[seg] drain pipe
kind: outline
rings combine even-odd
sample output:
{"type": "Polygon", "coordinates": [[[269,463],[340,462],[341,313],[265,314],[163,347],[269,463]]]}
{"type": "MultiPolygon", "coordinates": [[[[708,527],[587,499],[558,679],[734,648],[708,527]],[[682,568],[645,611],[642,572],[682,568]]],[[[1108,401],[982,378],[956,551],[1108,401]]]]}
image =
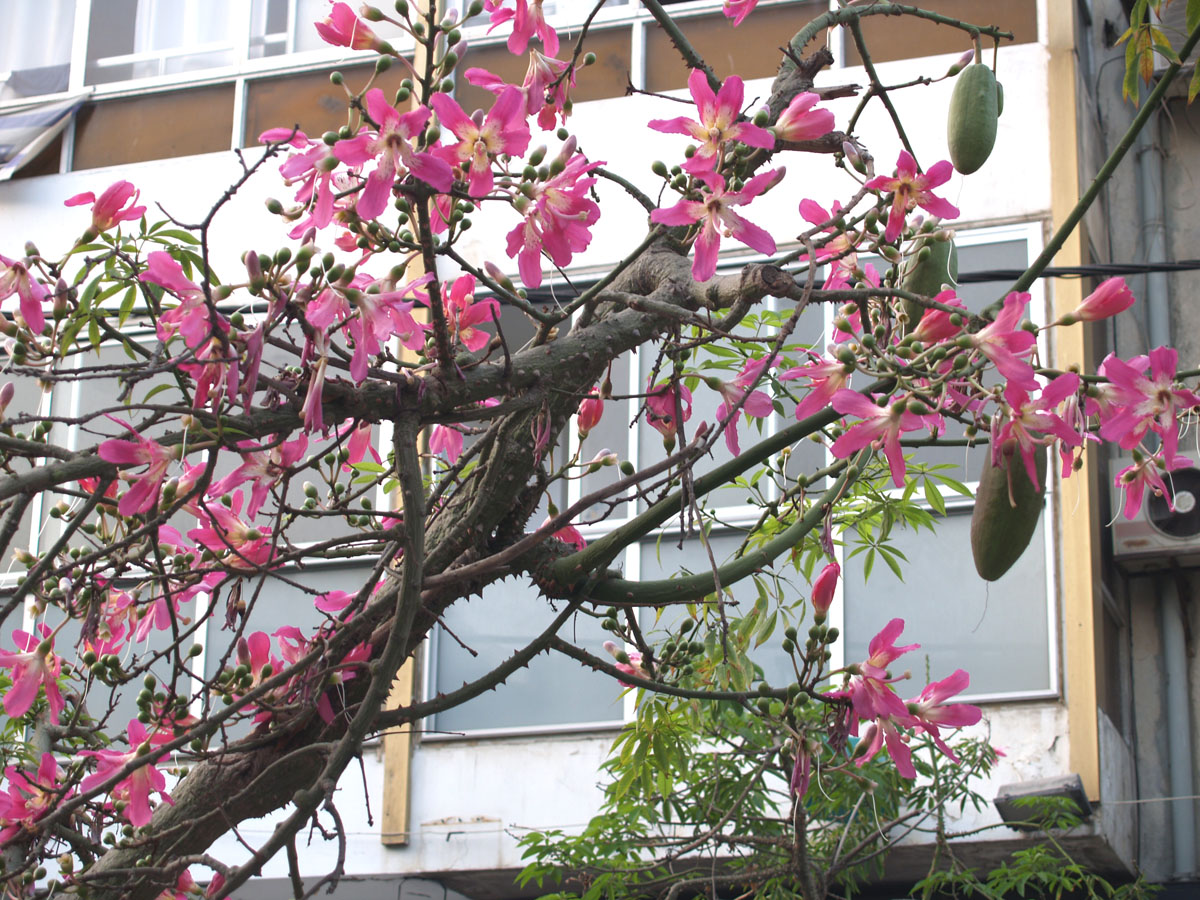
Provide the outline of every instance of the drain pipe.
{"type": "MultiPolygon", "coordinates": [[[[1159,624],[1162,637],[1164,681],[1167,720],[1169,797],[1190,798],[1194,795],[1192,772],[1192,733],[1187,656],[1184,638],[1186,622],[1178,584],[1174,576],[1160,580],[1159,624]]],[[[1154,114],[1138,137],[1137,169],[1142,231],[1146,261],[1167,260],[1164,184],[1160,151],[1152,135],[1158,135],[1158,114],[1154,114]]],[[[1171,800],[1173,859],[1172,876],[1176,878],[1191,876],[1196,872],[1196,827],[1193,801],[1189,799],[1171,800]]],[[[1145,299],[1146,332],[1150,349],[1170,344],[1170,303],[1167,272],[1151,272],[1146,276],[1145,299]]]]}

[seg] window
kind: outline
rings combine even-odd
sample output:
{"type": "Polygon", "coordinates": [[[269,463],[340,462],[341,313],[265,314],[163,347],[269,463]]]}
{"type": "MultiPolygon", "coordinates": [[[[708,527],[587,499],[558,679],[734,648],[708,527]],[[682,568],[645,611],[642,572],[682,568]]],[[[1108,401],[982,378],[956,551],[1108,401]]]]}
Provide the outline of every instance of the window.
{"type": "MultiPolygon", "coordinates": [[[[903,583],[879,560],[867,581],[861,563],[844,566],[843,601],[831,609],[831,622],[842,627],[845,662],[866,658],[869,640],[893,617],[906,620],[905,641],[919,641],[934,667],[929,676],[936,680],[961,667],[971,674],[970,696],[976,700],[1047,696],[1057,693],[1057,654],[1052,560],[1054,548],[1043,518],[1027,550],[1009,573],[995,583],[982,582],[974,571],[969,540],[970,500],[948,500],[948,514],[938,522],[936,534],[895,529],[888,543],[906,555],[903,583]]],[[[1017,225],[957,234],[960,275],[980,271],[1023,269],[1040,248],[1040,231],[1036,225],[1017,225]]],[[[941,448],[921,451],[922,461],[952,465],[951,476],[975,486],[988,449],[941,448]]],[[[957,293],[973,312],[1001,297],[1012,279],[1001,278],[994,281],[961,283],[957,293]]],[[[915,656],[905,660],[914,671],[914,695],[926,674],[915,656]]],[[[1044,299],[1035,291],[1029,314],[1039,321],[1044,299]]],[[[962,434],[961,426],[947,435],[962,434]]]]}
{"type": "Polygon", "coordinates": [[[11,100],[65,91],[68,86],[74,15],[74,0],[12,0],[5,7],[5,27],[0,32],[0,101],[11,100]]]}
{"type": "MultiPolygon", "coordinates": [[[[838,551],[846,571],[829,622],[842,628],[843,640],[833,647],[847,662],[866,657],[869,640],[892,617],[906,618],[906,637],[922,643],[934,666],[929,676],[940,679],[960,666],[972,673],[971,697],[977,701],[1053,696],[1058,686],[1052,562],[1054,544],[1043,522],[1026,552],[1011,572],[994,584],[983,583],[973,571],[969,543],[970,500],[952,501],[935,534],[895,529],[889,543],[908,557],[902,582],[880,561],[864,580],[861,555],[846,563],[847,547],[838,551]]],[[[541,657],[487,698],[439,715],[435,728],[474,735],[569,727],[584,728],[621,718],[611,681],[586,671],[567,658],[541,657]]],[[[428,668],[428,696],[455,688],[490,669],[546,627],[553,613],[528,585],[511,580],[492,585],[480,598],[451,608],[444,623],[457,639],[439,629],[428,668]],[[460,644],[480,652],[474,658],[460,644]]],[[[1022,269],[1041,246],[1040,226],[1034,223],[958,232],[959,273],[1022,269]]],[[[708,556],[697,534],[680,537],[674,520],[617,559],[627,578],[649,580],[711,569],[708,556]]],[[[583,442],[581,459],[607,449],[641,466],[664,457],[660,434],[642,422],[631,428],[637,406],[633,400],[608,402],[602,420],[583,442]]],[[[744,487],[729,485],[708,496],[719,519],[708,538],[716,562],[729,560],[760,513],[744,487]]],[[[610,375],[615,395],[641,394],[658,354],[654,343],[614,363],[610,375]]],[[[949,475],[972,485],[978,478],[986,448],[953,447],[921,452],[922,461],[950,466],[949,475]]],[[[779,648],[784,623],[751,656],[769,682],[780,685],[792,679],[790,660],[779,648]]],[[[793,336],[797,342],[820,346],[832,327],[833,307],[802,317],[793,336]]],[[[792,448],[785,471],[791,476],[820,468],[828,459],[822,445],[806,441],[792,448]]],[[[971,310],[980,310],[1001,295],[1010,281],[961,283],[958,293],[971,310]]],[[[789,596],[807,596],[808,587],[798,573],[781,564],[778,582],[765,585],[787,604],[789,596]]],[[[620,477],[608,467],[569,484],[565,501],[569,503],[620,477]]],[[[577,616],[570,636],[597,653],[607,636],[593,619],[577,616]]],[[[584,536],[594,539],[637,512],[626,502],[602,520],[579,523],[584,536]]],[[[728,588],[732,616],[749,610],[760,594],[752,578],[728,588]]],[[[692,429],[703,419],[713,423],[718,399],[712,390],[700,384],[694,392],[692,429]]],[[[669,609],[657,619],[644,613],[641,625],[649,632],[670,627],[681,613],[669,609]]],[[[731,457],[722,439],[708,459],[701,460],[696,471],[703,472],[731,457]]],[[[769,434],[793,421],[785,399],[783,413],[762,422],[762,434],[769,434]]],[[[914,654],[914,695],[926,672],[914,654]]],[[[1044,299],[1036,289],[1030,315],[1039,320],[1044,299]]],[[[758,433],[742,419],[742,443],[747,446],[758,433]]],[[[762,487],[765,499],[773,499],[772,487],[762,487]]],[[[517,332],[506,318],[505,335],[517,332]]]]}

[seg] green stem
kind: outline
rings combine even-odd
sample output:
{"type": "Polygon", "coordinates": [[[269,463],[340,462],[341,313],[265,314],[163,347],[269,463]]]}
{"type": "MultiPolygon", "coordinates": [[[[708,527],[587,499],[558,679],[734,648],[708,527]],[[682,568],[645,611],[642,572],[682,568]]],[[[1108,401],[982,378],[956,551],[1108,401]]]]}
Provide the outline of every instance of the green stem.
{"type": "Polygon", "coordinates": [[[811,504],[807,512],[765,544],[710,571],[675,578],[641,582],[622,579],[607,579],[590,588],[589,599],[600,604],[611,602],[629,602],[657,606],[673,603],[695,602],[714,592],[718,583],[726,588],[758,571],[770,567],[779,556],[795,547],[822,521],[828,508],[857,477],[873,451],[868,449],[860,453],[853,464],[848,464],[819,499],[811,504]]]}
{"type": "MultiPolygon", "coordinates": [[[[576,584],[589,573],[606,568],[623,549],[646,535],[669,519],[680,507],[684,499],[681,491],[675,491],[630,521],[595,541],[583,550],[560,559],[551,567],[547,577],[553,581],[565,585],[576,584]]],[[[837,421],[842,416],[831,407],[785,428],[692,482],[691,494],[699,497],[733,481],[736,477],[765,461],[773,454],[837,421]]],[[[867,395],[891,390],[895,383],[891,378],[874,382],[862,391],[867,395]]]]}

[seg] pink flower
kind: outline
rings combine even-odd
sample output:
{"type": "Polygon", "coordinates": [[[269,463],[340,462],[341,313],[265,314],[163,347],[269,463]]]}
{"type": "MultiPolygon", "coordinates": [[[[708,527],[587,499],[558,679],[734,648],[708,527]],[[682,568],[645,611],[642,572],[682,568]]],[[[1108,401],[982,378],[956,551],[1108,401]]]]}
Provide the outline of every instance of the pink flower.
{"type": "Polygon", "coordinates": [[[227,507],[220,503],[207,505],[202,508],[199,527],[188,531],[188,537],[224,559],[225,564],[234,570],[248,570],[261,568],[270,562],[274,554],[270,529],[259,528],[247,523],[239,517],[243,499],[241,492],[235,492],[232,498],[233,507],[227,507]]]}
{"type": "Polygon", "coordinates": [[[473,275],[467,274],[457,278],[449,290],[445,306],[447,315],[451,319],[457,340],[472,351],[479,351],[489,343],[490,335],[474,327],[483,323],[493,323],[500,314],[499,303],[493,297],[475,303],[474,296],[477,281],[473,275]]]}
{"type": "Polygon", "coordinates": [[[897,728],[897,720],[891,716],[884,715],[878,717],[868,727],[856,749],[857,765],[861,767],[874,756],[885,743],[889,755],[892,759],[897,771],[904,778],[915,779],[917,774],[911,762],[911,751],[902,734],[897,728]]]}
{"type": "Polygon", "coordinates": [[[728,18],[732,20],[733,27],[738,27],[753,10],[756,7],[758,0],[724,0],[723,7],[723,14],[728,18]]]}
{"type": "MultiPolygon", "coordinates": [[[[534,49],[529,49],[530,62],[521,88],[525,99],[525,112],[527,116],[538,115],[538,125],[544,130],[552,130],[561,122],[565,122],[570,89],[575,85],[575,71],[570,63],[547,56],[534,49]]],[[[467,81],[499,95],[509,86],[499,76],[480,68],[470,68],[464,73],[467,81]]]]}
{"type": "Polygon", "coordinates": [[[393,336],[398,337],[402,346],[416,351],[424,347],[424,331],[412,316],[413,302],[405,302],[403,298],[410,296],[427,304],[429,295],[421,288],[433,279],[433,273],[428,273],[391,291],[372,292],[355,290],[346,295],[360,315],[348,321],[346,331],[354,341],[354,351],[350,365],[350,374],[356,383],[361,383],[366,379],[369,359],[382,351],[382,342],[393,336]]]}
{"type": "Polygon", "coordinates": [[[0,651],[0,667],[11,669],[11,685],[3,700],[5,711],[9,718],[17,718],[25,714],[32,707],[40,687],[44,689],[52,720],[56,724],[65,705],[56,680],[61,673],[62,661],[53,651],[53,632],[43,623],[34,628],[41,638],[21,630],[13,630],[12,635],[18,651],[0,651]]]}
{"type": "Polygon", "coordinates": [[[817,356],[813,362],[786,370],[778,375],[779,380],[790,380],[803,377],[810,378],[810,390],[796,406],[795,415],[798,420],[806,418],[828,407],[833,396],[839,391],[849,386],[854,370],[853,364],[845,364],[834,359],[826,360],[817,356]]]}
{"type": "Polygon", "coordinates": [[[721,147],[725,142],[735,140],[750,146],[769,149],[774,147],[775,139],[769,131],[747,122],[739,122],[744,91],[743,81],[737,76],[731,76],[725,80],[718,93],[714,94],[703,71],[693,68],[688,82],[693,99],[698,109],[699,121],[683,117],[666,120],[651,120],[648,125],[653,130],[690,136],[699,144],[694,156],[683,164],[683,169],[693,174],[713,171],[719,167],[721,147]]]}
{"type": "Polygon", "coordinates": [[[1200,396],[1174,384],[1178,355],[1176,349],[1161,347],[1151,350],[1148,356],[1136,358],[1133,366],[1111,355],[1102,362],[1102,372],[1110,381],[1115,390],[1110,395],[1111,407],[1102,413],[1100,435],[1104,440],[1115,441],[1124,449],[1133,449],[1151,429],[1162,438],[1162,457],[1170,464],[1178,452],[1178,413],[1182,410],[1200,406],[1200,396]],[[1150,369],[1149,378],[1145,373],[1146,364],[1150,369]]]}
{"type": "Polygon", "coordinates": [[[882,680],[886,677],[886,668],[903,654],[920,648],[920,644],[914,644],[898,647],[894,644],[904,629],[904,619],[894,618],[871,639],[868,648],[868,658],[858,665],[860,670],[866,676],[882,680]]]}
{"type": "MultiPolygon", "coordinates": [[[[962,325],[954,325],[951,319],[952,314],[939,309],[930,308],[925,310],[913,333],[917,340],[925,344],[940,343],[961,333],[962,325]]],[[[937,294],[933,299],[938,303],[961,308],[966,311],[965,305],[956,296],[953,290],[946,290],[937,294]]]]}
{"type": "Polygon", "coordinates": [[[382,459],[374,445],[374,436],[372,423],[365,420],[356,421],[352,419],[346,421],[336,432],[338,438],[344,440],[347,457],[342,466],[342,472],[350,473],[354,471],[354,466],[364,460],[369,454],[376,463],[382,463],[382,459]]]}
{"type": "Polygon", "coordinates": [[[725,438],[728,449],[735,455],[740,454],[737,430],[737,422],[743,409],[747,416],[762,418],[770,416],[774,410],[771,398],[761,391],[750,391],[750,387],[757,382],[769,359],[765,357],[757,360],[746,360],[739,374],[730,382],[721,381],[715,377],[705,378],[706,384],[721,393],[722,401],[717,412],[718,421],[725,423],[725,438]],[[741,409],[735,409],[738,403],[742,403],[741,409]]]}
{"type": "Polygon", "coordinates": [[[357,202],[356,209],[362,219],[374,219],[388,207],[394,182],[410,172],[415,176],[441,192],[449,191],[453,183],[453,174],[448,163],[430,153],[415,150],[410,142],[423,131],[431,113],[427,107],[421,107],[403,114],[386,102],[382,90],[373,87],[365,96],[367,110],[372,120],[380,125],[377,135],[364,131],[355,137],[339,141],[334,146],[334,155],[349,166],[359,166],[378,158],[378,164],[371,174],[357,202]]]}
{"type": "MultiPolygon", "coordinates": [[[[332,221],[336,201],[333,184],[338,160],[332,148],[322,141],[310,144],[306,141],[299,146],[307,147],[305,152],[291,154],[279,167],[287,185],[300,184],[295,197],[296,201],[313,212],[310,219],[303,223],[307,227],[325,228],[332,221]]],[[[282,135],[277,134],[282,129],[274,129],[260,135],[260,142],[269,143],[286,138],[290,131],[282,135]]],[[[303,138],[303,133],[297,133],[297,139],[303,138]]]]}
{"type": "Polygon", "coordinates": [[[548,55],[553,56],[557,54],[559,47],[559,39],[556,31],[546,23],[542,7],[543,0],[515,0],[514,7],[510,8],[503,5],[503,0],[485,0],[485,8],[490,12],[491,30],[507,21],[513,21],[513,30],[507,42],[508,51],[515,56],[525,52],[530,39],[536,36],[540,39],[548,55]]]}
{"type": "Polygon", "coordinates": [[[836,457],[845,458],[869,445],[882,448],[888,461],[894,484],[898,487],[903,487],[907,467],[899,441],[901,433],[926,427],[928,417],[923,417],[907,410],[906,400],[901,399],[881,407],[868,398],[849,390],[841,390],[832,397],[832,405],[839,413],[858,416],[864,420],[852,426],[834,442],[831,448],[836,457]]]}
{"type": "Polygon", "coordinates": [[[603,163],[589,163],[582,154],[575,155],[576,139],[572,135],[564,144],[558,158],[564,165],[560,172],[545,181],[531,184],[529,201],[517,207],[526,219],[507,235],[507,256],[517,258],[520,276],[527,287],[536,288],[542,283],[541,256],[544,251],[556,266],[565,267],[569,265],[575,253],[585,251],[591,240],[590,228],[600,217],[599,205],[587,198],[587,192],[596,182],[595,177],[584,177],[603,163]]]}
{"type": "Polygon", "coordinates": [[[778,183],[786,172],[782,168],[753,176],[740,191],[726,192],[725,178],[712,172],[699,172],[694,176],[706,185],[710,193],[701,201],[683,199],[669,209],[657,209],[651,212],[651,222],[677,226],[701,222],[703,227],[695,240],[695,256],[692,269],[693,277],[702,282],[712,278],[716,270],[718,252],[722,235],[730,236],[763,253],[772,255],[775,251],[775,241],[768,232],[732,211],[732,207],[746,204],[778,183]]]}
{"type": "Polygon", "coordinates": [[[73,793],[73,789],[59,783],[59,773],[56,760],[51,753],[43,753],[36,773],[30,776],[11,765],[3,771],[7,787],[0,795],[0,821],[4,826],[0,831],[0,845],[5,844],[23,832],[33,834],[36,830],[35,823],[73,793]]]}
{"type": "Polygon", "coordinates": [[[314,606],[321,611],[333,614],[339,613],[349,605],[356,595],[345,591],[336,590],[319,595],[314,601],[314,606]]]}
{"type": "Polygon", "coordinates": [[[793,142],[807,141],[821,137],[833,130],[835,119],[831,110],[819,108],[813,108],[820,99],[819,95],[809,92],[801,92],[794,97],[787,108],[780,114],[771,130],[778,140],[793,142]]]}
{"type": "Polygon", "coordinates": [[[831,562],[826,565],[813,583],[810,599],[811,604],[814,610],[814,618],[818,624],[824,620],[833,601],[841,569],[839,563],[831,562]]]}
{"type": "Polygon", "coordinates": [[[903,229],[907,214],[919,206],[932,214],[945,219],[957,218],[960,210],[932,193],[932,189],[947,182],[954,171],[950,161],[940,161],[923,174],[917,172],[915,160],[907,151],[902,150],[899,155],[896,176],[878,176],[865,183],[864,188],[892,193],[893,197],[884,239],[889,242],[896,241],[903,229]]]}
{"type": "Polygon", "coordinates": [[[110,186],[97,199],[92,191],[75,195],[64,202],[65,206],[71,207],[88,203],[92,203],[92,230],[99,232],[105,231],[122,221],[132,221],[141,217],[146,211],[146,206],[134,206],[140,193],[130,182],[122,180],[110,186]]]}
{"type": "Polygon", "coordinates": [[[123,468],[146,465],[147,470],[133,479],[123,472],[121,476],[133,481],[133,485],[121,498],[118,505],[118,511],[123,517],[151,511],[157,506],[160,492],[170,464],[178,458],[178,449],[166,447],[137,433],[132,427],[125,423],[120,423],[134,435],[134,441],[111,439],[100,444],[97,451],[101,458],[123,468]]]}
{"type": "Polygon", "coordinates": [[[1163,497],[1169,509],[1174,512],[1173,492],[1169,490],[1161,473],[1192,467],[1192,463],[1187,457],[1175,456],[1169,462],[1157,454],[1138,459],[1139,454],[1135,454],[1135,462],[1121,470],[1115,478],[1115,486],[1125,492],[1125,501],[1122,512],[1127,520],[1134,520],[1139,516],[1146,487],[1150,488],[1155,495],[1163,497]]]}
{"type": "MultiPolygon", "coordinates": [[[[642,654],[636,651],[625,653],[619,645],[612,641],[604,641],[603,648],[618,661],[614,667],[625,674],[644,679],[649,679],[649,674],[642,665],[642,654]],[[627,662],[621,661],[621,654],[627,658],[627,662]]],[[[626,687],[633,687],[628,682],[620,682],[626,687]]]]}
{"type": "Polygon", "coordinates": [[[946,704],[947,699],[960,693],[969,686],[969,675],[964,670],[959,669],[949,676],[926,686],[915,700],[910,700],[907,705],[908,712],[917,722],[919,728],[930,735],[940,750],[948,757],[957,762],[957,757],[941,738],[939,727],[955,728],[975,724],[980,720],[982,714],[978,707],[968,704],[946,704]]]}
{"type": "Polygon", "coordinates": [[[1002,310],[995,320],[970,338],[971,344],[994,364],[997,370],[1011,384],[1015,384],[1026,390],[1035,390],[1038,386],[1031,364],[1020,358],[1032,354],[1036,341],[1035,335],[1020,327],[1021,318],[1030,300],[1030,294],[1013,292],[1005,298],[1002,310]]]}
{"type": "MultiPolygon", "coordinates": [[[[859,720],[892,719],[902,722],[911,721],[907,709],[891,687],[891,683],[909,676],[889,677],[886,667],[902,654],[918,648],[918,644],[896,647],[895,642],[904,627],[904,620],[897,618],[890,621],[870,642],[868,658],[848,670],[855,673],[845,690],[830,692],[829,698],[849,699],[853,713],[850,732],[856,735],[859,720]]],[[[863,758],[867,759],[878,750],[884,736],[876,730],[872,734],[872,746],[863,758]]]]}
{"type": "MultiPolygon", "coordinates": [[[[558,539],[569,545],[573,546],[578,550],[582,550],[587,546],[587,542],[582,536],[577,527],[572,524],[567,524],[552,533],[551,537],[558,539]]],[[[549,516],[540,524],[539,529],[546,526],[550,521],[549,516]]]]}
{"type": "Polygon", "coordinates": [[[453,466],[461,455],[464,444],[463,433],[451,426],[435,425],[431,430],[429,441],[429,449],[431,453],[444,455],[453,466]]]}
{"type": "Polygon", "coordinates": [[[212,496],[222,496],[248,480],[253,480],[247,514],[251,519],[255,517],[265,501],[271,489],[303,456],[307,449],[308,440],[306,435],[302,434],[294,440],[276,444],[268,449],[262,449],[247,441],[239,445],[243,462],[238,468],[211,486],[208,493],[212,496]]]}
{"type": "Polygon", "coordinates": [[[690,420],[692,405],[692,396],[690,390],[682,383],[669,384],[663,383],[650,388],[645,404],[647,422],[662,434],[664,446],[669,454],[674,448],[679,425],[690,420]]]}
{"type": "Polygon", "coordinates": [[[827,291],[848,288],[855,282],[858,263],[856,247],[860,237],[854,232],[841,229],[832,224],[842,211],[841,202],[833,201],[831,211],[826,210],[814,201],[804,198],[799,205],[801,216],[813,225],[824,226],[823,231],[831,236],[815,249],[815,256],[818,261],[828,261],[830,265],[828,277],[823,287],[827,291]]]}
{"type": "Polygon", "coordinates": [[[49,294],[47,288],[33,277],[29,269],[29,260],[14,261],[0,255],[0,301],[16,293],[18,297],[20,314],[25,323],[33,334],[40,334],[46,325],[42,306],[49,294]]]}
{"type": "MultiPolygon", "coordinates": [[[[151,819],[150,793],[158,793],[161,799],[169,804],[174,803],[165,790],[166,784],[164,775],[153,765],[165,755],[159,752],[149,762],[138,767],[115,785],[110,791],[111,798],[126,800],[124,816],[135,827],[145,826],[151,819]]],[[[97,771],[84,779],[80,786],[82,791],[87,792],[107,781],[130,762],[153,753],[152,744],[142,723],[134,719],[128,723],[127,733],[130,750],[125,752],[110,750],[81,750],[78,755],[97,759],[97,771]]]]}
{"type": "Polygon", "coordinates": [[[577,415],[577,428],[581,440],[587,436],[590,432],[601,420],[604,409],[604,402],[600,397],[598,391],[593,388],[580,404],[577,415]]]}
{"type": "Polygon", "coordinates": [[[1058,377],[1044,388],[1036,400],[1031,399],[1023,388],[1010,382],[1003,394],[1010,413],[995,436],[992,445],[993,463],[998,465],[1002,454],[1016,449],[1021,454],[1027,474],[1035,488],[1039,485],[1035,460],[1036,454],[1048,441],[1039,435],[1058,437],[1065,445],[1073,447],[1081,445],[1084,438],[1072,428],[1054,411],[1077,392],[1080,384],[1079,376],[1069,372],[1058,377]]]}
{"type": "Polygon", "coordinates": [[[471,197],[480,198],[490,194],[493,188],[492,162],[498,155],[521,156],[527,148],[530,140],[530,132],[524,116],[524,99],[519,88],[509,86],[500,93],[482,124],[478,124],[447,94],[438,92],[429,100],[442,124],[460,138],[459,143],[439,149],[438,155],[449,163],[463,168],[468,174],[468,192],[471,197]]]}
{"type": "Polygon", "coordinates": [[[377,37],[371,29],[357,17],[349,5],[342,1],[334,4],[328,16],[324,19],[315,23],[315,27],[320,37],[329,44],[358,50],[367,49],[383,52],[390,50],[389,45],[377,37]]]}
{"type": "Polygon", "coordinates": [[[1066,314],[1058,320],[1058,324],[1072,324],[1077,321],[1094,321],[1108,318],[1129,308],[1135,301],[1135,297],[1122,277],[1112,277],[1101,283],[1097,289],[1084,299],[1074,313],[1066,314]]]}
{"type": "Polygon", "coordinates": [[[813,757],[815,753],[816,745],[804,737],[796,739],[795,754],[795,762],[789,782],[789,787],[792,794],[796,799],[802,799],[807,792],[811,779],[813,757]]]}
{"type": "MultiPolygon", "coordinates": [[[[147,254],[147,269],[139,275],[139,280],[158,285],[171,293],[180,300],[179,306],[162,313],[157,324],[157,336],[166,343],[177,333],[181,335],[189,348],[196,350],[214,333],[213,323],[210,318],[210,312],[203,290],[185,276],[180,264],[167,251],[155,251],[147,254]]],[[[229,324],[223,317],[218,315],[215,326],[228,333],[229,324]]]]}

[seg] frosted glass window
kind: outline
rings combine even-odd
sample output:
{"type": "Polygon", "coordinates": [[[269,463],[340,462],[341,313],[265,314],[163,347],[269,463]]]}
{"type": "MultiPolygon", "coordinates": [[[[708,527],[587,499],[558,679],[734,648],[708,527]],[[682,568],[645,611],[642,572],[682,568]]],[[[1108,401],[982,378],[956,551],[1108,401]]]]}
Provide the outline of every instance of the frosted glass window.
{"type": "MultiPolygon", "coordinates": [[[[681,549],[677,535],[667,533],[658,542],[646,542],[641,547],[641,582],[664,579],[680,574],[712,572],[711,562],[698,536],[685,539],[681,549]]],[[[750,648],[749,656],[762,670],[767,681],[774,685],[785,685],[795,680],[791,659],[780,647],[786,623],[780,621],[775,632],[760,646],[750,648]]],[[[741,617],[751,612],[759,596],[758,588],[752,576],[725,587],[728,618],[741,617]]],[[[788,606],[807,596],[807,584],[786,563],[777,567],[781,577],[778,582],[779,601],[769,598],[769,609],[775,610],[777,601],[788,606]]],[[[643,612],[642,627],[655,636],[650,643],[660,643],[664,632],[673,631],[686,614],[686,606],[667,607],[656,622],[654,610],[643,612]]],[[[719,565],[733,558],[744,537],[742,532],[726,532],[710,536],[709,542],[714,558],[719,565]]],[[[769,573],[764,572],[769,595],[776,590],[769,578],[769,573]]],[[[710,613],[710,622],[719,621],[719,614],[714,606],[710,613]]]]}
{"type": "MultiPolygon", "coordinates": [[[[460,732],[489,729],[513,729],[622,721],[621,686],[609,676],[589,670],[576,661],[560,655],[543,653],[508,677],[505,683],[462,705],[437,714],[431,727],[439,732],[460,732]]],[[[437,627],[433,640],[433,695],[455,689],[486,674],[542,632],[558,613],[528,582],[510,579],[492,584],[483,591],[483,596],[455,603],[442,617],[445,627],[437,627]],[[459,641],[479,654],[474,657],[459,641]]],[[[603,656],[602,643],[611,637],[593,618],[579,614],[559,631],[565,639],[603,656]]]]}
{"type": "Polygon", "coordinates": [[[0,101],[63,91],[67,90],[74,16],[74,0],[10,0],[4,6],[4,28],[0,30],[0,101]]]}
{"type": "Polygon", "coordinates": [[[902,656],[893,666],[893,675],[909,669],[914,676],[910,687],[897,686],[902,696],[914,697],[925,683],[925,656],[929,657],[932,679],[939,679],[962,667],[971,675],[971,695],[1044,692],[1051,689],[1049,630],[1046,602],[1046,573],[1044,516],[1024,554],[1009,572],[996,582],[985,582],[975,573],[970,546],[970,515],[952,515],[938,520],[936,533],[896,529],[889,542],[904,553],[909,561],[902,565],[902,583],[878,557],[869,580],[863,578],[863,553],[843,566],[845,661],[865,660],[870,639],[891,619],[899,616],[907,622],[900,644],[920,642],[921,649],[902,656]]]}
{"type": "MultiPolygon", "coordinates": [[[[249,57],[253,59],[331,48],[317,33],[315,23],[329,16],[330,6],[329,0],[253,0],[251,15],[251,28],[249,57]]],[[[396,26],[386,22],[367,23],[373,33],[399,47],[411,43],[411,38],[396,26]]],[[[389,4],[381,7],[386,14],[395,15],[389,4]]],[[[351,3],[351,8],[357,10],[359,4],[351,3]]]]}
{"type": "Polygon", "coordinates": [[[92,5],[89,27],[85,83],[100,84],[229,66],[236,62],[237,48],[243,41],[244,16],[232,0],[107,0],[92,5]]]}
{"type": "MultiPolygon", "coordinates": [[[[1022,270],[1028,263],[1028,248],[1025,240],[1011,240],[995,243],[958,246],[959,274],[1001,269],[1022,270]]],[[[958,480],[973,482],[979,479],[988,449],[984,446],[979,448],[956,447],[926,447],[919,450],[916,459],[927,464],[949,464],[954,467],[940,472],[958,480]]],[[[962,283],[956,289],[957,295],[972,313],[978,313],[1004,295],[1013,279],[1000,279],[995,281],[962,283]]],[[[964,425],[947,418],[944,438],[960,438],[965,436],[964,425]]],[[[984,380],[985,385],[989,386],[1001,382],[993,370],[984,380]]]]}

